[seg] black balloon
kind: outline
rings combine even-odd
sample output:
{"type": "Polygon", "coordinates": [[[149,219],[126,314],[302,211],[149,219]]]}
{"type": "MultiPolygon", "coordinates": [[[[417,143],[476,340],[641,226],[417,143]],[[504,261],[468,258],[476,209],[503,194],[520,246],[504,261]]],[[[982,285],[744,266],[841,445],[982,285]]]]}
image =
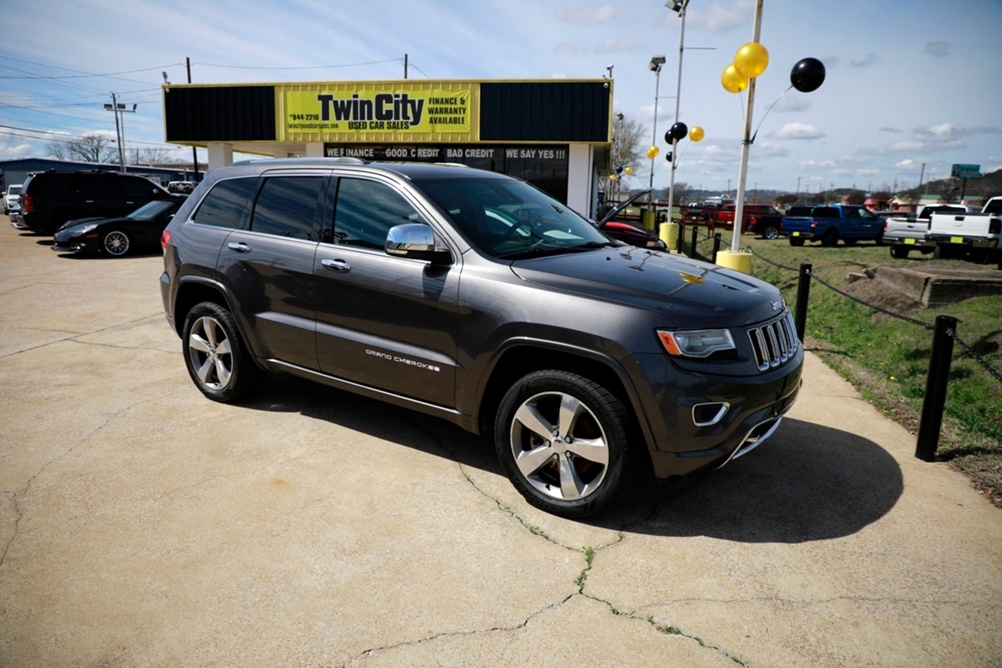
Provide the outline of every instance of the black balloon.
{"type": "Polygon", "coordinates": [[[689,132],[686,124],[682,122],[675,122],[665,134],[665,141],[670,144],[674,141],[672,140],[679,141],[685,138],[689,132]]]}
{"type": "Polygon", "coordinates": [[[790,77],[791,83],[798,91],[806,93],[811,92],[819,88],[825,80],[825,68],[823,63],[815,58],[809,57],[801,60],[796,63],[791,71],[790,77]]]}

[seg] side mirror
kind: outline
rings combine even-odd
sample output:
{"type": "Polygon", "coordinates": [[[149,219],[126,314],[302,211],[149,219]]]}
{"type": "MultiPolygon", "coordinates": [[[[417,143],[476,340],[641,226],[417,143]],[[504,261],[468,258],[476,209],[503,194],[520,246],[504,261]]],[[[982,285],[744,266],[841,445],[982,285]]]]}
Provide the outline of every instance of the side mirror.
{"type": "Polygon", "coordinates": [[[412,223],[395,226],[388,231],[385,246],[386,253],[390,255],[427,261],[436,264],[451,264],[452,257],[450,252],[437,238],[432,228],[428,224],[412,223]]]}

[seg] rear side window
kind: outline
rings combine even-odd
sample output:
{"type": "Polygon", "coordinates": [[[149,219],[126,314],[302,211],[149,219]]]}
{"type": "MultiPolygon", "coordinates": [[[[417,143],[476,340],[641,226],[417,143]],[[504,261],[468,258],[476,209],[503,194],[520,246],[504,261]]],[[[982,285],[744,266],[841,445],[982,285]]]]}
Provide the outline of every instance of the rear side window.
{"type": "Polygon", "coordinates": [[[154,191],[155,185],[150,181],[143,178],[128,178],[123,180],[122,185],[122,195],[126,197],[149,197],[154,191]]]}
{"type": "Polygon", "coordinates": [[[403,197],[388,186],[377,182],[350,178],[341,178],[338,189],[334,223],[334,240],[336,244],[383,250],[389,229],[397,225],[424,221],[403,197]]]}
{"type": "Polygon", "coordinates": [[[321,176],[284,176],[266,178],[256,201],[250,231],[292,238],[315,241],[319,238],[316,211],[322,201],[320,197],[323,189],[325,179],[321,176]]]}
{"type": "Polygon", "coordinates": [[[240,226],[245,206],[252,196],[257,184],[257,177],[229,179],[221,181],[212,187],[199,206],[192,218],[194,222],[205,225],[228,228],[236,228],[240,226]]]}
{"type": "Polygon", "coordinates": [[[58,193],[62,193],[67,191],[69,186],[69,181],[63,174],[50,174],[32,178],[26,185],[31,195],[58,193]]]}

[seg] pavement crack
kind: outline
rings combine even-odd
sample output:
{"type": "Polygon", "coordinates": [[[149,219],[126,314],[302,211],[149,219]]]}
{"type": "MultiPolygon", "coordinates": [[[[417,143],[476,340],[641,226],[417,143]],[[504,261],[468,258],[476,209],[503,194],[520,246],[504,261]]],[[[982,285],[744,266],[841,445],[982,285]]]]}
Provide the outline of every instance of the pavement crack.
{"type": "Polygon", "coordinates": [[[534,618],[549,611],[558,609],[579,594],[569,594],[561,600],[542,607],[529,615],[519,623],[507,626],[496,626],[488,628],[463,631],[442,632],[422,638],[406,641],[380,647],[362,650],[350,663],[341,664],[342,668],[367,658],[378,652],[388,651],[402,647],[411,647],[442,639],[467,637],[495,633],[508,633],[520,630],[528,626],[534,618]]]}

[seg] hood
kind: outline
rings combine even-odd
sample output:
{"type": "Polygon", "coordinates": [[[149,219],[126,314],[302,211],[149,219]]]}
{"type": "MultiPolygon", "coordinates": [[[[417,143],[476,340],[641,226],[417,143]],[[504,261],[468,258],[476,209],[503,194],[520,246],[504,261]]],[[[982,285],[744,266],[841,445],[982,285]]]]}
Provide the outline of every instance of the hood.
{"type": "Polygon", "coordinates": [[[67,231],[87,225],[102,222],[119,222],[128,219],[124,217],[108,218],[110,217],[95,216],[97,217],[88,217],[69,220],[57,229],[57,231],[67,231]]]}
{"type": "Polygon", "coordinates": [[[628,199],[609,210],[596,224],[600,227],[602,226],[607,222],[616,218],[618,214],[638,199],[651,192],[652,192],[652,189],[645,189],[632,196],[628,199]]]}
{"type": "Polygon", "coordinates": [[[740,272],[676,255],[632,247],[624,247],[583,253],[568,254],[514,262],[511,268],[516,275],[527,282],[553,290],[626,303],[659,312],[675,326],[689,329],[746,326],[773,318],[783,310],[785,304],[780,291],[770,284],[740,272]]]}

